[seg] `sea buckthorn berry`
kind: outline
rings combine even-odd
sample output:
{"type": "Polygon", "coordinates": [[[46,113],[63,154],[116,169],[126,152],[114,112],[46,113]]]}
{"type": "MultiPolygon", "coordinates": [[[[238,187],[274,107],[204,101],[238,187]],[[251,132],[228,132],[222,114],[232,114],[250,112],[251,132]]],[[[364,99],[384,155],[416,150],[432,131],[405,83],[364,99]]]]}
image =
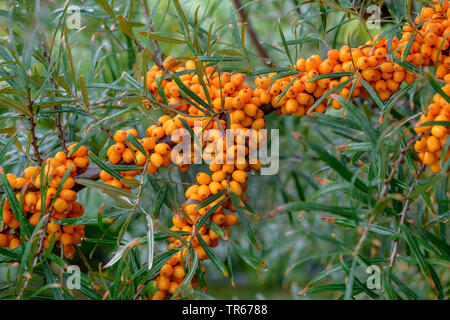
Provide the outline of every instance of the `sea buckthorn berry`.
{"type": "MultiPolygon", "coordinates": [[[[67,156],[66,153],[62,152],[57,152],[54,157],[56,159],[62,163],[66,161],[67,160],[67,156]]],[[[25,175],[25,171],[24,173],[24,177],[27,178],[25,175]]]]}
{"type": "Polygon", "coordinates": [[[36,194],[32,192],[27,192],[24,197],[24,199],[25,203],[29,205],[33,205],[34,206],[37,202],[38,198],[36,194]]]}
{"type": "MultiPolygon", "coordinates": [[[[178,289],[179,285],[177,282],[174,281],[170,282],[169,290],[168,288],[169,293],[174,294],[175,294],[178,289]]],[[[159,292],[161,292],[160,290],[159,292]]]]}
{"type": "Polygon", "coordinates": [[[124,130],[117,130],[114,135],[113,137],[116,142],[123,142],[127,140],[127,132],[124,130]]]}
{"type": "Polygon", "coordinates": [[[432,135],[438,138],[440,138],[444,137],[447,133],[447,128],[445,126],[437,125],[432,127],[431,132],[432,135]]]}
{"type": "Polygon", "coordinates": [[[170,151],[171,150],[169,145],[165,143],[159,143],[155,145],[154,150],[156,152],[162,155],[165,155],[169,153],[170,151]]]}
{"type": "Polygon", "coordinates": [[[58,197],[54,202],[53,207],[57,212],[64,212],[68,209],[68,205],[66,201],[62,198],[58,197]]]}
{"type": "Polygon", "coordinates": [[[220,182],[226,178],[226,174],[223,170],[219,170],[219,171],[214,172],[211,177],[213,181],[218,182],[220,182]]]}
{"type": "Polygon", "coordinates": [[[152,165],[158,168],[162,166],[164,163],[164,159],[161,154],[157,153],[152,153],[150,157],[150,161],[152,165]]]}
{"type": "Polygon", "coordinates": [[[239,170],[237,170],[232,173],[232,178],[238,182],[241,183],[245,183],[247,181],[248,175],[245,171],[239,170]]]}
{"type": "Polygon", "coordinates": [[[62,189],[59,196],[65,200],[68,201],[76,201],[77,199],[77,193],[75,191],[67,189],[64,189],[63,191],[62,189]]]}
{"type": "Polygon", "coordinates": [[[203,200],[207,198],[211,193],[209,188],[208,185],[204,184],[199,187],[198,193],[203,200]]]}
{"type": "Polygon", "coordinates": [[[164,129],[161,127],[157,127],[152,130],[152,137],[155,139],[159,139],[163,137],[164,137],[165,133],[164,129]]]}
{"type": "Polygon", "coordinates": [[[219,182],[213,181],[209,184],[209,189],[211,193],[211,194],[215,194],[219,192],[224,189],[222,185],[219,182]]]}
{"type": "Polygon", "coordinates": [[[128,149],[125,149],[121,156],[124,162],[129,163],[130,163],[134,162],[135,158],[135,156],[132,151],[133,150],[126,148],[128,149]]]}
{"type": "Polygon", "coordinates": [[[158,291],[152,296],[152,300],[164,300],[166,296],[167,292],[165,291],[160,290],[158,291]]]}
{"type": "Polygon", "coordinates": [[[111,164],[115,165],[115,164],[119,163],[122,158],[122,155],[118,153],[114,152],[110,153],[110,154],[108,158],[111,163],[111,164]]]}
{"type": "Polygon", "coordinates": [[[429,152],[435,152],[439,150],[441,148],[439,140],[435,137],[434,136],[430,136],[427,140],[427,148],[429,152]]]}
{"type": "Polygon", "coordinates": [[[115,143],[112,147],[114,151],[115,152],[120,154],[123,153],[126,147],[124,143],[120,142],[115,143]]]}
{"type": "Polygon", "coordinates": [[[269,87],[270,83],[267,77],[262,76],[255,78],[255,83],[257,87],[263,89],[267,89],[269,87]]]}
{"type": "Polygon", "coordinates": [[[71,235],[67,233],[63,233],[60,239],[61,243],[65,246],[71,245],[73,242],[73,240],[72,235],[71,235]]]}
{"type": "Polygon", "coordinates": [[[89,163],[89,159],[87,157],[83,156],[81,157],[75,157],[73,160],[75,164],[78,168],[84,168],[88,167],[89,163]]]}
{"type": "Polygon", "coordinates": [[[229,184],[229,188],[231,192],[233,192],[239,196],[242,195],[243,192],[242,187],[239,182],[232,180],[229,184]]]}
{"type": "Polygon", "coordinates": [[[177,279],[181,280],[185,278],[185,272],[183,267],[179,265],[174,267],[173,274],[172,276],[176,279],[177,279]]]}
{"type": "Polygon", "coordinates": [[[38,167],[32,166],[33,167],[29,167],[24,170],[23,175],[25,179],[32,179],[32,177],[36,175],[39,171],[38,167]]]}
{"type": "Polygon", "coordinates": [[[302,71],[306,70],[306,59],[302,58],[297,60],[296,65],[297,70],[301,70],[302,71]]]}
{"type": "Polygon", "coordinates": [[[2,233],[0,233],[0,247],[6,247],[8,240],[6,235],[2,233]]]}
{"type": "Polygon", "coordinates": [[[428,165],[433,165],[436,161],[437,159],[435,154],[431,152],[425,152],[423,160],[424,163],[428,165]]]}
{"type": "MultiPolygon", "coordinates": [[[[87,148],[84,146],[79,146],[77,150],[72,154],[72,157],[83,157],[87,155],[87,148]]],[[[72,144],[68,149],[70,152],[76,145],[76,144],[72,144]]]]}
{"type": "Polygon", "coordinates": [[[99,176],[103,181],[107,181],[112,179],[113,178],[110,174],[105,171],[102,170],[99,175],[99,176]]]}
{"type": "Polygon", "coordinates": [[[292,113],[294,113],[298,111],[299,105],[296,99],[288,99],[286,103],[286,111],[292,113]]]}
{"type": "Polygon", "coordinates": [[[157,282],[157,285],[158,289],[165,291],[167,291],[169,289],[170,285],[170,280],[169,278],[164,276],[160,276],[157,282]]]}
{"type": "Polygon", "coordinates": [[[204,185],[208,185],[211,181],[211,177],[207,174],[203,172],[198,172],[196,176],[196,179],[198,183],[204,185]]]}
{"type": "Polygon", "coordinates": [[[227,226],[233,226],[237,224],[238,219],[235,215],[231,214],[225,214],[225,220],[224,224],[227,226]]]}
{"type": "Polygon", "coordinates": [[[309,58],[306,61],[306,69],[309,70],[317,70],[322,61],[322,59],[319,55],[315,54],[316,55],[313,55],[309,58]]]}
{"type": "Polygon", "coordinates": [[[368,64],[369,62],[367,57],[359,57],[356,61],[356,65],[358,69],[363,70],[368,68],[368,64]]]}
{"type": "Polygon", "coordinates": [[[30,224],[34,225],[35,226],[39,223],[40,217],[40,213],[36,213],[32,215],[29,220],[30,224]]]}
{"type": "Polygon", "coordinates": [[[230,81],[236,86],[234,87],[238,87],[242,85],[245,79],[243,75],[241,74],[233,74],[230,79],[230,81]]]}
{"type": "Polygon", "coordinates": [[[223,214],[213,214],[212,218],[211,219],[214,223],[220,226],[221,225],[225,223],[226,219],[225,220],[225,215],[223,214]]]}
{"type": "Polygon", "coordinates": [[[16,238],[14,238],[10,240],[9,247],[10,250],[13,250],[21,245],[20,242],[20,240],[16,238]]]}

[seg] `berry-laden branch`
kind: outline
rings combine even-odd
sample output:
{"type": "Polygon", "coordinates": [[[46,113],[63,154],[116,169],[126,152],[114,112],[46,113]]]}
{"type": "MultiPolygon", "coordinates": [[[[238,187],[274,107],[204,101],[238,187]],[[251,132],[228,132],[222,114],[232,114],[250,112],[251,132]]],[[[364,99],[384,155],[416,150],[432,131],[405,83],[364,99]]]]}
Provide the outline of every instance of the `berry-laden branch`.
{"type": "MultiPolygon", "coordinates": [[[[58,221],[70,218],[82,217],[85,208],[77,200],[77,195],[74,178],[89,165],[86,147],[82,146],[69,157],[63,152],[59,152],[52,158],[46,159],[42,175],[40,167],[32,166],[25,169],[22,176],[18,177],[13,174],[6,174],[7,183],[15,190],[15,195],[19,200],[22,193],[22,213],[15,212],[16,207],[11,205],[11,199],[7,198],[3,207],[3,224],[8,228],[0,233],[0,247],[7,247],[12,250],[22,244],[22,240],[18,236],[23,227],[19,222],[22,218],[21,213],[32,226],[37,226],[42,218],[44,220],[36,254],[39,255],[42,249],[49,249],[54,238],[56,245],[61,247],[66,258],[71,259],[75,253],[75,245],[80,244],[84,236],[84,225],[60,225],[58,221]],[[28,184],[33,188],[27,188],[28,184]]],[[[72,144],[68,149],[69,152],[76,144],[72,144]]],[[[38,260],[34,259],[33,268],[38,260]]],[[[28,282],[25,282],[24,290],[28,282]]]]}
{"type": "MultiPolygon", "coordinates": [[[[424,171],[427,165],[423,164],[422,165],[419,170],[415,176],[412,184],[408,192],[407,198],[402,210],[400,214],[400,220],[398,228],[396,232],[398,236],[401,232],[401,225],[403,225],[405,220],[406,214],[409,209],[411,201],[411,196],[414,191],[417,182],[424,171]]],[[[390,262],[389,266],[392,270],[392,268],[395,262],[395,259],[398,253],[398,250],[399,238],[396,238],[394,242],[394,247],[390,258],[390,262]]]]}

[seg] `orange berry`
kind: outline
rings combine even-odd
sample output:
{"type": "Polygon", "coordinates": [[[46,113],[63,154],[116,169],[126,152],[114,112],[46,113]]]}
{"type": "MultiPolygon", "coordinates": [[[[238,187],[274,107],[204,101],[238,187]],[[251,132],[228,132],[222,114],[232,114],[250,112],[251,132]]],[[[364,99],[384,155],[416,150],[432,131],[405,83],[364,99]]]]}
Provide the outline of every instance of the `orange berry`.
{"type": "Polygon", "coordinates": [[[169,145],[165,143],[159,143],[155,145],[154,150],[156,152],[162,155],[165,155],[169,153],[170,151],[171,150],[169,145]]]}
{"type": "Polygon", "coordinates": [[[112,146],[113,151],[120,154],[123,153],[126,147],[124,143],[120,142],[118,142],[112,146]]]}
{"type": "Polygon", "coordinates": [[[203,172],[198,172],[196,176],[196,179],[198,183],[204,185],[208,185],[211,181],[211,177],[207,174],[203,172]]]}
{"type": "Polygon", "coordinates": [[[8,240],[6,235],[2,233],[0,233],[0,247],[4,247],[8,244],[7,243],[8,240]]]}
{"type": "Polygon", "coordinates": [[[177,279],[181,280],[185,278],[185,273],[184,269],[181,265],[177,265],[179,266],[174,267],[173,273],[173,277],[177,279]]]}
{"type": "Polygon", "coordinates": [[[130,130],[129,128],[126,132],[128,133],[126,134],[130,134],[136,137],[138,136],[138,131],[136,129],[132,128],[130,130]]]}
{"type": "Polygon", "coordinates": [[[60,240],[61,242],[64,246],[68,246],[72,244],[73,243],[73,239],[71,234],[67,233],[63,233],[61,236],[60,240]]]}
{"type": "Polygon", "coordinates": [[[10,240],[9,246],[10,250],[12,250],[20,246],[21,244],[20,245],[20,240],[16,238],[14,238],[10,240]]]}
{"type": "Polygon", "coordinates": [[[439,150],[441,148],[439,140],[434,136],[429,136],[427,140],[427,148],[429,152],[435,152],[439,150]]]}
{"type": "Polygon", "coordinates": [[[53,208],[58,212],[64,212],[68,209],[68,205],[66,201],[62,198],[58,197],[55,201],[53,205],[53,208]]]}
{"type": "Polygon", "coordinates": [[[209,188],[208,185],[204,184],[203,183],[200,187],[199,185],[198,194],[202,199],[206,199],[211,193],[209,188]]]}
{"type": "Polygon", "coordinates": [[[131,149],[126,148],[122,154],[122,158],[124,162],[129,163],[131,163],[135,161],[135,156],[132,151],[131,149]]]}
{"type": "Polygon", "coordinates": [[[153,150],[155,146],[155,141],[153,139],[149,138],[144,138],[140,140],[140,142],[143,146],[146,151],[153,150]]]}
{"type": "Polygon", "coordinates": [[[158,168],[162,166],[164,164],[164,160],[160,153],[152,153],[150,157],[150,161],[152,165],[158,168]]]}
{"type": "Polygon", "coordinates": [[[32,166],[33,167],[29,167],[24,170],[23,175],[25,179],[32,179],[39,170],[38,171],[38,167],[32,166]]]}
{"type": "Polygon", "coordinates": [[[110,174],[105,171],[102,170],[99,175],[100,179],[104,180],[102,181],[107,181],[112,179],[113,178],[110,174]]]}
{"type": "Polygon", "coordinates": [[[423,161],[425,164],[430,165],[434,164],[437,160],[435,153],[429,152],[425,152],[424,156],[423,161]]]}
{"type": "Polygon", "coordinates": [[[120,163],[118,162],[122,159],[122,155],[118,153],[114,152],[111,152],[108,158],[109,158],[110,163],[114,165],[118,163],[120,163]]]}
{"type": "Polygon", "coordinates": [[[232,173],[232,178],[238,182],[240,183],[244,183],[246,182],[248,178],[248,174],[244,171],[241,170],[237,170],[232,173]]]}
{"type": "Polygon", "coordinates": [[[235,215],[231,214],[225,214],[225,220],[224,224],[227,226],[232,226],[236,224],[237,224],[238,220],[238,219],[235,215]]]}
{"type": "Polygon", "coordinates": [[[78,168],[84,168],[88,167],[89,163],[89,159],[87,157],[83,156],[79,157],[75,157],[73,160],[73,161],[78,168]]]}
{"type": "Polygon", "coordinates": [[[63,189],[65,190],[61,190],[60,194],[58,195],[62,198],[67,201],[75,201],[77,198],[77,193],[75,191],[68,189],[63,189]]]}

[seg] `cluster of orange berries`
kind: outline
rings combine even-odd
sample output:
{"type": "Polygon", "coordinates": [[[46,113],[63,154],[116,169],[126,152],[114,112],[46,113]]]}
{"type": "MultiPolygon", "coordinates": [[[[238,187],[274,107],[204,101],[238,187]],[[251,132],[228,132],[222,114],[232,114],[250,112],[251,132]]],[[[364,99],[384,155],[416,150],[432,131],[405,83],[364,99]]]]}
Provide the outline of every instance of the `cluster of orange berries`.
{"type": "MultiPolygon", "coordinates": [[[[366,81],[378,94],[382,100],[387,100],[396,92],[403,81],[410,83],[414,80],[414,75],[399,65],[389,61],[387,46],[388,42],[383,38],[375,37],[374,41],[369,41],[363,46],[356,48],[350,48],[346,45],[337,50],[335,49],[329,50],[325,60],[316,54],[306,59],[302,58],[296,61],[296,68],[300,73],[286,77],[270,80],[277,75],[271,72],[268,77],[262,76],[255,79],[256,93],[264,96],[268,93],[269,97],[267,98],[275,109],[276,114],[302,116],[309,113],[311,107],[327,92],[342,84],[342,88],[334,93],[345,98],[362,97],[368,97],[369,93],[359,79],[366,81]],[[355,75],[348,75],[337,78],[323,78],[318,80],[312,79],[322,74],[337,73],[339,72],[349,72],[355,75]]],[[[324,113],[329,103],[336,110],[342,108],[341,104],[329,96],[315,106],[311,112],[324,113]]],[[[393,50],[397,49],[399,42],[394,36],[392,43],[393,50]]]]}
{"type": "MultiPolygon", "coordinates": [[[[229,227],[235,225],[238,219],[235,215],[227,212],[235,212],[232,202],[227,197],[230,191],[246,200],[244,192],[247,188],[248,171],[260,171],[262,164],[258,159],[251,157],[249,145],[250,141],[257,149],[266,142],[263,136],[259,134],[259,130],[265,128],[264,112],[261,106],[271,101],[270,95],[257,89],[252,90],[246,82],[243,74],[218,73],[213,67],[205,67],[203,82],[206,86],[206,93],[197,73],[184,73],[179,78],[189,89],[206,102],[211,101],[212,113],[192,105],[181,96],[179,87],[173,79],[166,79],[159,83],[155,80],[164,74],[156,65],[147,74],[147,87],[159,101],[164,101],[159,86],[161,86],[169,106],[187,115],[179,113],[173,116],[165,115],[159,118],[157,123],[147,128],[146,133],[147,137],[139,141],[147,152],[147,157],[125,141],[130,133],[137,137],[137,133],[134,129],[117,131],[114,135],[115,144],[108,149],[108,160],[114,164],[121,163],[142,165],[147,164],[147,172],[156,173],[160,167],[166,167],[174,161],[183,172],[189,170],[189,164],[182,161],[187,159],[194,163],[203,160],[208,162],[211,173],[199,172],[197,176],[197,183],[187,189],[185,195],[187,199],[180,211],[174,214],[172,231],[182,231],[190,233],[184,236],[186,241],[190,241],[201,261],[209,258],[198,239],[199,236],[210,248],[218,245],[219,235],[206,225],[196,228],[199,221],[211,208],[218,206],[207,219],[229,234],[229,227]],[[204,151],[199,154],[195,152],[195,143],[190,150],[190,154],[180,154],[172,155],[173,146],[183,141],[183,137],[189,135],[186,124],[193,129],[194,134],[201,139],[201,147],[204,151]],[[199,208],[197,204],[224,190],[228,190],[223,195],[205,207],[199,208]],[[231,141],[224,133],[225,129],[237,130],[231,141]],[[224,110],[230,114],[229,120],[222,117],[224,110]]],[[[173,294],[184,277],[183,257],[188,249],[180,247],[184,244],[180,239],[170,238],[169,249],[180,248],[178,254],[174,255],[164,267],[156,282],[157,291],[152,299],[167,299],[167,293],[173,294]]],[[[178,64],[170,57],[164,61],[164,67],[172,72],[182,72],[188,70],[194,70],[196,66],[194,61],[188,61],[183,65],[178,64]]],[[[110,181],[120,188],[120,183],[104,171],[99,175],[105,182],[110,181]]],[[[127,174],[135,175],[140,172],[136,171],[127,174]]]]}
{"type": "MultiPolygon", "coordinates": [[[[447,1],[443,1],[442,5],[435,5],[423,8],[420,16],[416,17],[415,24],[421,24],[419,30],[413,30],[409,26],[404,27],[404,32],[402,38],[405,42],[415,36],[407,61],[419,65],[436,65],[436,77],[444,80],[447,84],[441,88],[446,95],[450,95],[450,72],[449,41],[448,37],[450,33],[450,8],[447,1]]],[[[439,173],[441,170],[441,160],[447,161],[450,157],[450,151],[443,155],[442,153],[449,134],[448,126],[442,125],[435,125],[423,126],[424,123],[432,121],[443,121],[445,122],[450,120],[450,103],[438,93],[433,96],[433,103],[430,104],[425,112],[415,126],[415,130],[417,134],[423,134],[423,137],[415,143],[414,147],[421,162],[429,166],[434,173],[439,173]]]]}
{"type": "MultiPolygon", "coordinates": [[[[345,98],[368,97],[369,93],[360,79],[368,83],[377,93],[382,100],[387,100],[397,91],[403,82],[412,83],[417,76],[394,61],[396,57],[420,68],[436,64],[436,76],[449,83],[450,58],[448,54],[449,42],[446,38],[450,30],[448,2],[444,1],[442,5],[435,5],[423,8],[420,15],[416,19],[414,27],[404,26],[401,39],[394,37],[390,42],[379,36],[357,48],[351,48],[344,46],[339,50],[330,50],[324,61],[318,54],[305,59],[299,59],[296,64],[297,74],[281,78],[275,73],[271,73],[266,77],[261,75],[255,79],[256,88],[252,89],[245,85],[241,75],[219,74],[213,72],[212,67],[207,67],[204,82],[210,84],[207,89],[214,110],[219,113],[226,110],[230,113],[231,124],[225,127],[264,128],[262,105],[269,104],[275,108],[275,113],[299,116],[309,114],[311,106],[328,91],[345,82],[335,93],[345,98]],[[350,72],[355,76],[332,77],[311,81],[312,78],[325,73],[350,72]],[[388,55],[388,46],[391,46],[394,59],[388,55]]],[[[219,165],[213,162],[210,166],[212,174],[200,173],[203,182],[189,188],[185,193],[188,200],[201,201],[225,188],[234,192],[244,198],[246,171],[250,166],[241,169],[238,165],[219,165]]],[[[439,160],[448,134],[447,127],[439,125],[427,127],[416,127],[416,133],[431,131],[417,142],[415,147],[421,161],[431,166],[432,172],[440,172],[439,160]]],[[[206,115],[180,97],[179,88],[175,82],[170,80],[163,80],[162,85],[169,104],[179,111],[206,117],[206,115]]],[[[189,219],[179,214],[174,216],[172,231],[191,231],[193,223],[211,207],[197,209],[197,204],[189,202],[183,207],[189,219]]],[[[419,124],[429,121],[450,121],[450,107],[444,98],[437,94],[434,98],[434,102],[428,109],[427,115],[423,115],[419,124]]],[[[184,84],[206,102],[208,100],[197,74],[183,74],[180,78],[184,84]]],[[[147,76],[147,86],[158,100],[162,100],[156,79],[164,73],[155,65],[147,76]]],[[[229,203],[218,208],[210,218],[217,224],[227,227],[238,220],[226,220],[236,216],[221,213],[223,208],[234,211],[229,203]]],[[[337,110],[342,107],[337,100],[327,96],[321,103],[317,104],[312,112],[325,113],[328,103],[337,110]]],[[[195,68],[195,63],[190,61],[183,66],[175,63],[170,56],[165,62],[165,66],[179,72],[195,68]]],[[[161,283],[157,282],[157,286],[160,290],[155,294],[154,299],[165,298],[167,291],[172,292],[167,285],[167,279],[162,278],[161,283]]],[[[216,245],[214,232],[210,229],[208,233],[199,233],[207,239],[207,243],[212,247],[216,245]]],[[[181,241],[175,239],[168,247],[173,248],[181,245],[181,241]]],[[[444,86],[443,91],[450,95],[450,87],[444,86]]],[[[202,251],[198,249],[198,256],[206,258],[202,251]]],[[[450,157],[450,152],[446,153],[445,160],[450,157]]]]}
{"type": "MultiPolygon", "coordinates": [[[[187,200],[183,205],[181,212],[176,213],[172,218],[173,226],[171,230],[175,232],[187,232],[188,235],[183,236],[187,242],[191,244],[200,260],[208,260],[209,258],[202,245],[199,239],[200,236],[203,243],[210,247],[214,248],[218,245],[220,237],[213,229],[204,224],[200,227],[198,227],[199,220],[206,215],[209,215],[208,219],[223,230],[229,237],[230,231],[229,227],[236,225],[238,221],[238,217],[234,214],[227,212],[236,212],[231,200],[224,194],[207,205],[199,208],[198,204],[225,189],[230,191],[245,199],[245,195],[243,193],[247,187],[246,182],[248,178],[247,172],[251,169],[257,170],[261,167],[251,167],[247,165],[219,164],[211,163],[209,167],[213,173],[210,175],[201,171],[196,176],[197,184],[192,185],[186,190],[185,195],[187,200]]],[[[156,288],[159,290],[153,295],[152,299],[157,300],[163,299],[167,296],[167,292],[173,295],[176,291],[180,282],[184,280],[185,272],[183,265],[183,261],[187,253],[187,248],[183,246],[183,242],[179,239],[173,238],[169,238],[170,243],[168,249],[181,248],[162,268],[160,274],[156,280],[156,288]]]]}
{"type": "MultiPolygon", "coordinates": [[[[211,108],[217,113],[228,111],[232,120],[231,129],[250,127],[254,129],[259,129],[265,127],[264,113],[260,106],[269,102],[267,95],[260,96],[253,91],[248,84],[244,83],[245,79],[244,75],[239,73],[233,74],[226,72],[220,73],[212,66],[207,66],[201,80],[195,72],[183,74],[179,76],[180,81],[200,98],[206,102],[211,101],[211,108]],[[202,84],[202,81],[206,86],[206,91],[202,84]]],[[[187,113],[192,117],[186,117],[195,122],[194,116],[201,117],[202,122],[207,123],[213,122],[214,118],[208,117],[207,113],[199,108],[188,103],[182,98],[179,87],[174,80],[164,79],[161,84],[169,106],[181,112],[187,113]]],[[[158,83],[154,80],[164,73],[158,66],[153,66],[151,70],[147,73],[147,87],[158,100],[163,101],[158,87],[158,83]]],[[[164,66],[174,72],[182,72],[196,69],[196,65],[194,61],[190,60],[183,65],[177,64],[173,57],[167,57],[165,61],[164,66]]]]}
{"type": "MultiPolygon", "coordinates": [[[[176,138],[171,136],[175,130],[185,131],[183,126],[178,117],[172,118],[167,115],[163,115],[158,119],[158,123],[147,128],[146,133],[147,137],[142,138],[138,141],[147,154],[142,153],[136,146],[129,142],[128,135],[130,134],[137,138],[138,134],[137,129],[120,130],[116,131],[113,137],[115,143],[108,148],[107,153],[109,162],[114,165],[116,164],[135,165],[141,167],[145,167],[147,172],[154,175],[161,168],[167,168],[172,161],[171,154],[172,150],[171,146],[175,141],[180,142],[176,138]]],[[[105,171],[100,171],[100,178],[107,184],[120,188],[128,189],[128,187],[105,171]]],[[[125,178],[132,178],[138,174],[142,173],[143,169],[128,171],[118,171],[125,178]]],[[[190,168],[189,164],[180,163],[179,168],[182,172],[186,172],[190,168]]]]}
{"type": "MultiPolygon", "coordinates": [[[[426,115],[422,114],[419,121],[415,124],[415,130],[417,134],[423,134],[423,137],[415,143],[414,147],[421,162],[429,166],[434,173],[439,173],[441,170],[440,160],[443,156],[446,162],[450,157],[450,147],[447,151],[445,155],[442,155],[443,150],[449,134],[449,127],[442,125],[423,125],[424,123],[434,121],[442,121],[446,122],[450,121],[450,104],[439,94],[435,94],[433,98],[433,103],[428,106],[426,115]]],[[[446,84],[442,89],[447,95],[450,95],[450,84],[446,84]]]]}
{"type": "MultiPolygon", "coordinates": [[[[85,208],[77,201],[77,192],[73,190],[75,183],[74,177],[83,172],[89,164],[86,147],[80,146],[69,158],[65,152],[59,152],[52,158],[47,159],[44,166],[44,176],[48,183],[41,182],[41,167],[31,166],[25,169],[22,177],[18,177],[13,174],[6,175],[9,184],[14,189],[17,198],[22,204],[23,213],[31,225],[36,226],[42,218],[42,199],[45,199],[45,212],[51,211],[50,218],[46,230],[47,234],[43,242],[43,248],[48,249],[53,238],[59,246],[63,246],[64,255],[68,258],[73,258],[75,251],[75,245],[79,244],[84,236],[84,225],[61,225],[54,222],[70,218],[82,217],[85,208]],[[70,172],[63,184],[57,197],[57,191],[68,169],[70,172]],[[45,186],[47,185],[45,197],[42,197],[41,191],[45,186]],[[26,188],[22,198],[21,188],[26,188]]],[[[0,247],[9,247],[11,250],[21,245],[19,234],[19,222],[11,210],[10,203],[6,200],[3,206],[3,230],[0,234],[0,247]]],[[[68,151],[72,150],[75,144],[69,146],[68,151]]]]}
{"type": "Polygon", "coordinates": [[[450,76],[448,70],[450,67],[450,59],[448,51],[450,43],[448,36],[450,32],[450,9],[446,0],[440,5],[436,5],[423,7],[420,14],[415,19],[415,25],[420,27],[404,26],[402,36],[400,43],[404,45],[396,56],[400,57],[400,52],[402,56],[413,36],[414,38],[408,55],[405,60],[419,67],[430,65],[437,65],[436,72],[436,77],[442,79],[446,82],[450,82],[450,76]]]}

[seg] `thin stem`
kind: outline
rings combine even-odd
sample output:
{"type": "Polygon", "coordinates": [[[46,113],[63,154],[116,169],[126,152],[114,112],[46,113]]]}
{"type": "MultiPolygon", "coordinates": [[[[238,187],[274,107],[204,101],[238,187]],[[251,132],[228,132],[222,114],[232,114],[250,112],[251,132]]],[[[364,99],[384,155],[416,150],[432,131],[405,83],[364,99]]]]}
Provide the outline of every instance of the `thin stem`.
{"type": "Polygon", "coordinates": [[[253,44],[256,48],[260,56],[262,61],[266,66],[271,67],[273,66],[272,60],[268,53],[259,40],[259,39],[247,14],[240,2],[240,0],[233,0],[233,2],[240,16],[241,20],[242,23],[247,25],[247,30],[249,34],[251,40],[253,44]]]}
{"type": "MultiPolygon", "coordinates": [[[[423,164],[420,168],[416,175],[407,195],[407,199],[400,215],[401,215],[400,221],[397,230],[397,234],[398,236],[401,232],[401,225],[403,225],[405,220],[406,214],[409,209],[411,201],[411,196],[415,188],[417,182],[421,175],[425,169],[425,164],[423,164]]],[[[395,262],[395,259],[398,253],[398,250],[399,238],[395,239],[393,251],[390,258],[390,263],[389,268],[390,266],[391,270],[395,262]]]]}
{"type": "MultiPolygon", "coordinates": [[[[163,63],[162,54],[157,41],[155,39],[151,39],[151,41],[153,45],[155,53],[151,55],[153,56],[152,57],[157,66],[161,69],[163,69],[163,63]]],[[[151,19],[150,18],[150,15],[148,6],[146,0],[143,0],[144,13],[147,20],[151,19]]],[[[153,34],[153,28],[152,23],[148,20],[149,26],[149,32],[153,34]]]]}
{"type": "MultiPolygon", "coordinates": [[[[58,137],[61,143],[62,148],[65,153],[67,153],[66,138],[66,133],[63,128],[62,126],[61,117],[61,113],[57,112],[55,116],[55,120],[57,125],[58,133],[58,137]]],[[[41,41],[43,52],[43,54],[48,64],[48,67],[50,67],[51,61],[50,53],[47,50],[44,42],[42,41],[41,41]]],[[[53,71],[51,70],[50,69],[51,74],[50,77],[50,81],[54,90],[54,96],[57,97],[57,93],[56,92],[57,86],[53,75],[53,71]]],[[[54,109],[56,110],[60,110],[60,106],[55,106],[54,109]]]]}
{"type": "Polygon", "coordinates": [[[36,122],[34,117],[33,106],[33,102],[30,97],[30,93],[29,92],[28,99],[29,99],[28,108],[30,112],[31,116],[27,117],[30,124],[31,143],[34,149],[36,159],[40,166],[42,163],[42,159],[40,155],[38,145],[36,133],[36,122]]]}

